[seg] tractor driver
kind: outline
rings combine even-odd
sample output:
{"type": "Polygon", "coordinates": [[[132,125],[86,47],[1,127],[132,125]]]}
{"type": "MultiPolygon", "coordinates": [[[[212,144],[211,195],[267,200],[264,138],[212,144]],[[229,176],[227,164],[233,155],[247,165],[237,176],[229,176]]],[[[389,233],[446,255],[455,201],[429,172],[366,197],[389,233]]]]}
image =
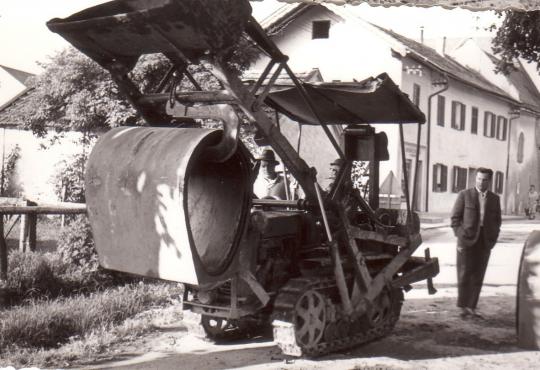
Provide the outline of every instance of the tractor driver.
{"type": "Polygon", "coordinates": [[[258,175],[254,183],[253,191],[256,196],[261,199],[286,199],[286,191],[283,177],[276,172],[276,167],[279,163],[275,158],[274,152],[269,149],[265,149],[260,157],[256,159],[260,161],[260,166],[258,175]]]}

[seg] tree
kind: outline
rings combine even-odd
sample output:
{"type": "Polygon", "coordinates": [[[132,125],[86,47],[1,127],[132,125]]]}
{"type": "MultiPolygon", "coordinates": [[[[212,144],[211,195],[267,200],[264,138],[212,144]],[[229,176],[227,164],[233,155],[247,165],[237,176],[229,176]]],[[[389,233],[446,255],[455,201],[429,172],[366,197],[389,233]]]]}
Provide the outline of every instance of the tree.
{"type": "MultiPolygon", "coordinates": [[[[33,90],[28,93],[22,104],[18,104],[16,109],[9,110],[7,113],[12,121],[21,123],[25,128],[30,129],[38,136],[44,136],[49,128],[53,128],[57,131],[77,131],[88,132],[120,126],[143,124],[142,120],[135,110],[119,92],[118,88],[110,77],[109,73],[89,58],[74,48],[70,47],[54,55],[48,62],[41,65],[45,71],[29,80],[33,90]]],[[[152,92],[171,65],[162,54],[150,54],[142,56],[130,74],[134,82],[143,93],[152,92]]],[[[242,39],[237,48],[232,54],[228,62],[229,67],[240,73],[247,68],[256,55],[256,50],[242,39]]],[[[214,87],[217,82],[198,64],[189,69],[203,87],[214,87]]],[[[184,89],[194,88],[187,80],[183,79],[179,88],[184,89]]]]}
{"type": "Polygon", "coordinates": [[[494,53],[499,55],[500,59],[496,71],[507,74],[514,69],[513,62],[519,57],[529,62],[536,63],[537,68],[540,72],[540,10],[529,11],[507,10],[499,13],[500,16],[504,16],[504,20],[502,24],[498,29],[495,37],[492,42],[492,49],[494,53]]]}
{"type": "MultiPolygon", "coordinates": [[[[23,104],[18,104],[17,109],[10,111],[11,119],[15,122],[20,122],[25,128],[30,129],[38,136],[44,136],[49,128],[55,128],[58,132],[65,131],[92,131],[141,122],[135,111],[121,95],[107,72],[96,63],[75,49],[70,47],[56,54],[47,63],[41,64],[44,69],[43,73],[33,77],[30,83],[32,88],[23,104]]],[[[142,88],[148,87],[159,70],[165,70],[166,66],[164,59],[153,55],[147,57],[133,72],[134,78],[142,88]]]]}

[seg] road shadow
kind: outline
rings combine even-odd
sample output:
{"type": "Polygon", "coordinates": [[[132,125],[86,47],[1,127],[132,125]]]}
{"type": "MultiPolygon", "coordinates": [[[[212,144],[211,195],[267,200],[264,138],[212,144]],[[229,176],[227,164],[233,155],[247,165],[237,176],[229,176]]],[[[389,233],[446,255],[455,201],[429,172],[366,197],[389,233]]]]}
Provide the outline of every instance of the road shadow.
{"type": "Polygon", "coordinates": [[[479,304],[479,311],[483,314],[483,319],[462,319],[459,315],[459,311],[455,304],[455,298],[416,299],[405,301],[401,317],[394,330],[389,336],[352,349],[337,356],[346,358],[375,357],[382,356],[407,361],[447,357],[468,356],[495,353],[510,353],[522,351],[517,345],[517,341],[515,329],[515,297],[509,296],[497,296],[493,297],[482,297],[479,304]]]}
{"type": "Polygon", "coordinates": [[[482,297],[479,306],[485,319],[462,320],[459,316],[459,312],[455,305],[455,298],[410,299],[404,302],[401,318],[392,333],[386,337],[337,353],[310,359],[295,359],[284,355],[268,336],[217,343],[208,342],[186,335],[179,340],[174,349],[168,352],[162,351],[157,358],[141,358],[141,351],[123,354],[115,360],[129,360],[123,363],[101,363],[100,369],[162,369],[195,368],[203,370],[231,369],[243,367],[280,368],[287,367],[291,364],[302,367],[323,366],[325,361],[349,360],[342,363],[347,364],[351,361],[367,361],[374,358],[383,358],[410,362],[443,358],[520,352],[524,350],[517,347],[515,332],[515,296],[496,296],[494,297],[482,297]]]}

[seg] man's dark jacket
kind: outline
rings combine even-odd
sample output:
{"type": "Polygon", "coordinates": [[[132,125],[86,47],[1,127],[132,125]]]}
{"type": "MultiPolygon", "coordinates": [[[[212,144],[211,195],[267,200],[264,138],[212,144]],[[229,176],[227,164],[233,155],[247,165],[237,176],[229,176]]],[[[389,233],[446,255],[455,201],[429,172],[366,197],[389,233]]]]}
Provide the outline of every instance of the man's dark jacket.
{"type": "MultiPolygon", "coordinates": [[[[459,245],[465,247],[469,247],[475,244],[480,235],[480,207],[478,191],[474,187],[460,192],[453,208],[451,218],[451,225],[458,240],[459,245]]],[[[483,225],[484,242],[486,247],[491,249],[496,244],[500,229],[501,223],[501,213],[500,200],[499,196],[488,190],[486,196],[483,225]]]]}

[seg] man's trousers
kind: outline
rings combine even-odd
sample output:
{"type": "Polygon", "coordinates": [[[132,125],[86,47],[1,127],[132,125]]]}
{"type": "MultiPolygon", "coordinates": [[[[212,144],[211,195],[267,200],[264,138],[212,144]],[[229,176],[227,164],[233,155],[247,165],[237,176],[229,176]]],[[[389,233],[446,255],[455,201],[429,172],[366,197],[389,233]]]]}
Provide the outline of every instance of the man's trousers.
{"type": "Polygon", "coordinates": [[[482,229],[478,240],[473,246],[461,246],[458,241],[457,256],[457,269],[458,295],[457,306],[475,309],[477,305],[490,255],[490,249],[485,246],[482,229]]]}

